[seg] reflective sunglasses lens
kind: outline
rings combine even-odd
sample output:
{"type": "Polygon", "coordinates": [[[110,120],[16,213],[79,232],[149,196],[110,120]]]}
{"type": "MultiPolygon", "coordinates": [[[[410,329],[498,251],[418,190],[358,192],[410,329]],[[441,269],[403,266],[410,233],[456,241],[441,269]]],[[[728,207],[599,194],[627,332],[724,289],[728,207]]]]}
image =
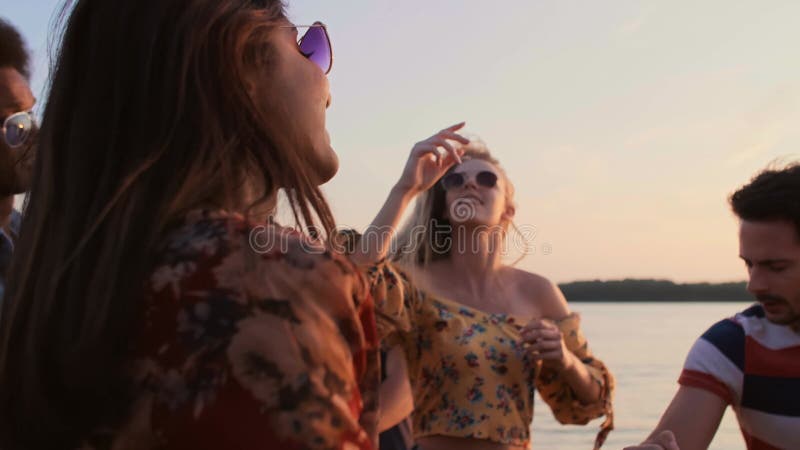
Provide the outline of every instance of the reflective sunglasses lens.
{"type": "Polygon", "coordinates": [[[31,133],[33,127],[33,123],[29,114],[25,113],[21,113],[10,116],[6,121],[5,126],[5,137],[7,142],[10,147],[18,147],[25,143],[25,142],[31,133]]]}
{"type": "Polygon", "coordinates": [[[497,175],[492,172],[488,171],[482,171],[477,174],[476,178],[476,182],[480,185],[489,188],[491,188],[495,186],[497,182],[497,175]]]}
{"type": "Polygon", "coordinates": [[[448,190],[462,186],[464,183],[464,178],[462,174],[458,173],[451,173],[447,175],[442,179],[442,185],[445,190],[448,190]]]}
{"type": "Polygon", "coordinates": [[[299,45],[300,49],[306,57],[319,66],[326,74],[330,71],[332,63],[330,43],[324,26],[311,26],[301,40],[299,45]]]}

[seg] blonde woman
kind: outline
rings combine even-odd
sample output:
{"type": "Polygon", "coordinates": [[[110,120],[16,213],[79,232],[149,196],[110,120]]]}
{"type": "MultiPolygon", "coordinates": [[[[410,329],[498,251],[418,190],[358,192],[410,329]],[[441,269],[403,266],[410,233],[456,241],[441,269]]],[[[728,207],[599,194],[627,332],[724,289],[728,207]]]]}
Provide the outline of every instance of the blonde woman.
{"type": "MultiPolygon", "coordinates": [[[[362,264],[379,261],[367,270],[379,314],[379,327],[386,347],[400,346],[405,354],[415,409],[413,417],[415,439],[423,450],[513,450],[529,448],[534,393],[537,389],[560,423],[584,424],[605,414],[606,418],[594,446],[599,447],[612,427],[611,397],[615,381],[603,363],[592,356],[579,326],[579,317],[572,312],[557,286],[542,276],[502,263],[503,246],[515,215],[514,190],[508,177],[483,144],[471,142],[456,132],[463,127],[463,123],[447,128],[414,146],[402,175],[359,245],[355,259],[362,264]],[[401,216],[414,198],[416,209],[399,234],[398,246],[392,254],[393,263],[383,263],[401,216]]],[[[381,405],[384,415],[392,405],[381,405]]]]}

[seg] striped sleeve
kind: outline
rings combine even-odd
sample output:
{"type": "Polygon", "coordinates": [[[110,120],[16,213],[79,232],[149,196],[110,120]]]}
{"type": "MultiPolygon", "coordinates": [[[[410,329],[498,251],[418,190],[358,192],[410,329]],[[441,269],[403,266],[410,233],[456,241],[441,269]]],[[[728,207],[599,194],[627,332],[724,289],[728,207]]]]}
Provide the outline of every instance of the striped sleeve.
{"type": "Polygon", "coordinates": [[[740,324],[730,319],[725,319],[715,324],[696,341],[688,355],[678,382],[684,386],[694,387],[706,390],[718,396],[730,405],[740,403],[742,392],[745,343],[745,336],[744,331],[740,324]]]}

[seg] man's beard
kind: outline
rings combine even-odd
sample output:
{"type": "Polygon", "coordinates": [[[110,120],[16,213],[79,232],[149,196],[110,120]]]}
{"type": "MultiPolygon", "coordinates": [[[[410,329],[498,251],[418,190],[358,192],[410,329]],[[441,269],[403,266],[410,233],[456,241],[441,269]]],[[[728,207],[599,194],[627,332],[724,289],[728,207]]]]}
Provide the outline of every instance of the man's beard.
{"type": "Polygon", "coordinates": [[[785,316],[769,318],[770,322],[780,325],[791,325],[800,326],[800,314],[797,313],[792,306],[789,301],[782,297],[766,294],[756,296],[757,300],[762,303],[778,303],[786,308],[789,314],[785,316]]]}

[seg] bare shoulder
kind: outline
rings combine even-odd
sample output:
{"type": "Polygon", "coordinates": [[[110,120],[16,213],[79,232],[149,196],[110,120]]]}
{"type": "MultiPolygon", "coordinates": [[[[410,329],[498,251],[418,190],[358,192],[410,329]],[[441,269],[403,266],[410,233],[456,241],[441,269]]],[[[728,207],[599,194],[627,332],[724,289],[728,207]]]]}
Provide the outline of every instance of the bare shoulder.
{"type": "Polygon", "coordinates": [[[543,316],[555,319],[560,319],[570,314],[570,310],[566,299],[557,284],[545,277],[535,273],[512,267],[507,267],[508,275],[520,296],[528,302],[532,302],[536,308],[540,311],[543,316]]]}

